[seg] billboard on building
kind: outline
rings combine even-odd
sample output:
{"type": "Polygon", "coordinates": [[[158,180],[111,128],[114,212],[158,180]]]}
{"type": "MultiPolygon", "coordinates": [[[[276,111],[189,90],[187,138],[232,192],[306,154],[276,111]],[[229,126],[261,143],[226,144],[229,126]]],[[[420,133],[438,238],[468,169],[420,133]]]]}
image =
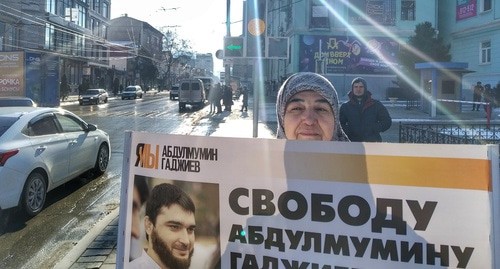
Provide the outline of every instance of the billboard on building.
{"type": "Polygon", "coordinates": [[[397,56],[399,49],[399,44],[395,41],[389,38],[383,37],[374,37],[363,40],[353,36],[326,36],[304,35],[300,37],[299,50],[299,71],[303,71],[314,72],[322,74],[349,73],[364,74],[390,74],[394,72],[390,69],[398,64],[397,56]]]}
{"type": "Polygon", "coordinates": [[[13,52],[0,52],[0,96],[25,96],[25,92],[24,59],[24,52],[20,51],[13,52]]]}
{"type": "Polygon", "coordinates": [[[59,62],[59,57],[51,54],[46,54],[43,58],[43,70],[45,78],[44,82],[44,100],[43,105],[48,106],[60,106],[60,97],[59,93],[60,93],[59,89],[60,85],[59,62]]]}
{"type": "Polygon", "coordinates": [[[457,0],[456,5],[456,19],[457,21],[468,18],[473,17],[477,15],[477,0],[457,0]]]}
{"type": "Polygon", "coordinates": [[[26,59],[25,63],[26,67],[26,96],[34,100],[37,104],[41,104],[43,100],[42,91],[42,60],[42,56],[40,53],[30,52],[26,52],[26,59]]]}

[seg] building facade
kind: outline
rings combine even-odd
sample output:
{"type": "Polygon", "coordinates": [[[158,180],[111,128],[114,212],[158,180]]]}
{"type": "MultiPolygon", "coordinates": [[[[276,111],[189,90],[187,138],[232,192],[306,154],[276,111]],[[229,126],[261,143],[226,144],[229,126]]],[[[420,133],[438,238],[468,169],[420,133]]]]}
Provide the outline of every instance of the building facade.
{"type": "Polygon", "coordinates": [[[147,88],[150,81],[145,81],[144,72],[141,72],[141,68],[151,64],[156,68],[165,57],[163,50],[163,33],[156,29],[146,22],[135,19],[126,15],[109,20],[109,25],[107,41],[116,49],[110,54],[110,61],[112,68],[126,72],[125,77],[121,79],[120,84],[125,86],[132,85],[141,85],[147,88]]]}
{"type": "Polygon", "coordinates": [[[286,60],[267,60],[266,69],[268,79],[278,80],[282,77],[301,71],[315,72],[323,74],[334,84],[341,98],[345,98],[350,89],[350,83],[354,77],[363,76],[367,81],[370,89],[376,98],[385,100],[387,88],[394,87],[393,82],[396,78],[397,59],[400,43],[406,42],[409,37],[413,35],[416,25],[426,21],[435,26],[438,21],[438,0],[423,1],[409,0],[386,0],[380,1],[360,0],[352,1],[330,0],[325,1],[315,0],[300,1],[286,0],[267,1],[267,30],[267,36],[284,36],[289,37],[290,57],[286,60]]]}
{"type": "Polygon", "coordinates": [[[47,103],[43,98],[51,98],[58,97],[58,92],[52,95],[53,88],[58,89],[60,80],[64,76],[74,92],[85,78],[92,84],[106,86],[111,80],[108,71],[108,47],[106,43],[107,30],[110,13],[110,0],[33,0],[28,2],[15,0],[5,0],[0,3],[0,32],[4,34],[0,38],[0,52],[22,52],[26,61],[21,68],[38,65],[39,67],[32,69],[35,75],[27,74],[25,95],[33,98],[41,104],[47,103]],[[29,59],[36,59],[30,63],[29,59]]]}
{"type": "Polygon", "coordinates": [[[212,76],[214,71],[214,64],[213,57],[212,53],[199,53],[195,55],[194,64],[195,71],[195,75],[206,76],[212,76]]]}
{"type": "Polygon", "coordinates": [[[471,90],[477,81],[481,81],[483,85],[489,84],[493,87],[500,87],[500,44],[500,2],[492,0],[462,1],[447,0],[439,0],[439,7],[440,14],[438,28],[447,43],[451,44],[451,49],[452,61],[468,63],[468,69],[473,72],[464,75],[462,82],[463,94],[462,99],[471,100],[472,96],[471,90]]]}
{"type": "Polygon", "coordinates": [[[469,72],[464,74],[462,81],[462,99],[471,100],[470,88],[479,80],[484,84],[490,84],[492,88],[500,83],[500,61],[496,61],[500,52],[500,4],[493,0],[470,0],[466,1],[444,0],[437,1],[391,0],[378,1],[362,0],[349,1],[331,0],[324,1],[314,0],[301,1],[283,0],[267,1],[266,14],[266,35],[271,36],[285,36],[290,38],[290,57],[286,60],[265,60],[264,71],[267,80],[274,80],[301,71],[308,71],[322,73],[334,83],[341,97],[345,97],[350,88],[350,81],[356,76],[366,77],[370,89],[378,99],[386,99],[386,89],[394,86],[395,73],[392,67],[397,66],[397,55],[400,44],[406,43],[409,37],[414,35],[416,25],[429,21],[446,43],[451,45],[452,62],[467,63],[469,72]]]}

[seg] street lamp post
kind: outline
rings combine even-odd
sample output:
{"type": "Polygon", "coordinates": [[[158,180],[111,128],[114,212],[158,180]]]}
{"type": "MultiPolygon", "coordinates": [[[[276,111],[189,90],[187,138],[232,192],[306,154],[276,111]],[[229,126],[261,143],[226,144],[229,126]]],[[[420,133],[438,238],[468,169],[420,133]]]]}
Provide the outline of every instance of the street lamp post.
{"type": "MultiPolygon", "coordinates": [[[[226,36],[229,37],[231,36],[230,29],[230,6],[231,2],[230,0],[226,0],[226,36]]],[[[230,64],[225,61],[225,85],[228,86],[230,85],[231,75],[231,71],[230,64]]]]}

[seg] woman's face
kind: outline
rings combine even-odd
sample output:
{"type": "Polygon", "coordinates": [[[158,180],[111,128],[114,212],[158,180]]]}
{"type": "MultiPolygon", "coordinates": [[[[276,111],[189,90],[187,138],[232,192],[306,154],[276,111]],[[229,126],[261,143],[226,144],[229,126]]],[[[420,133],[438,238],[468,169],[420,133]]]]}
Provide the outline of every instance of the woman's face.
{"type": "Polygon", "coordinates": [[[321,140],[328,141],[332,140],[335,129],[335,120],[332,108],[327,100],[325,99],[319,94],[313,91],[303,91],[292,96],[286,106],[284,118],[284,129],[286,138],[290,140],[321,140]]]}

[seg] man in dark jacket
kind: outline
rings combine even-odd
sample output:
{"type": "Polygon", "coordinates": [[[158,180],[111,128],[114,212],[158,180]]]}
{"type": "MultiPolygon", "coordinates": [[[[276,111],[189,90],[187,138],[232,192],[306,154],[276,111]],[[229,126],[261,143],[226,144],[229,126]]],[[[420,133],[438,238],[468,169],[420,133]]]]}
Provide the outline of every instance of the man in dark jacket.
{"type": "Polygon", "coordinates": [[[348,93],[349,101],[341,105],[340,112],[340,122],[343,129],[350,141],[357,142],[383,142],[380,133],[389,129],[392,123],[392,120],[385,106],[379,101],[371,98],[371,94],[367,89],[367,83],[363,78],[359,77],[353,80],[351,84],[351,91],[348,93]]]}

